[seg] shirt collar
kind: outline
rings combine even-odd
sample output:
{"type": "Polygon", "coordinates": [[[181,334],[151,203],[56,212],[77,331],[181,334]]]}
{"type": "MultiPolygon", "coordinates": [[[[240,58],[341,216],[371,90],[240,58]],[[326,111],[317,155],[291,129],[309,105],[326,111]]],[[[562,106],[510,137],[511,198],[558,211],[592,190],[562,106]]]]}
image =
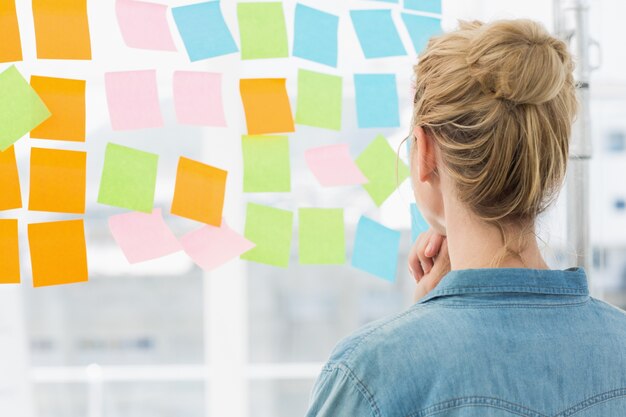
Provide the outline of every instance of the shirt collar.
{"type": "Polygon", "coordinates": [[[521,268],[489,268],[454,270],[447,273],[441,280],[437,286],[416,303],[423,303],[435,297],[449,295],[487,293],[524,293],[574,295],[589,295],[586,272],[583,267],[573,267],[562,270],[552,270],[521,268]]]}

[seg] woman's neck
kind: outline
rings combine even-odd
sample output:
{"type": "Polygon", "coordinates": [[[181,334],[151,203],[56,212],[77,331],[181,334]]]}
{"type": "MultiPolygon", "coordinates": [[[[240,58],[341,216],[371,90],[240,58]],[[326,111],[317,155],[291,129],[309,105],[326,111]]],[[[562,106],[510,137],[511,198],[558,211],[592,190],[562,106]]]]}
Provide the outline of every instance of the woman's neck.
{"type": "MultiPolygon", "coordinates": [[[[479,221],[464,209],[450,202],[446,202],[446,230],[451,270],[489,268],[494,257],[502,251],[503,245],[502,239],[499,229],[495,226],[488,226],[479,221]]],[[[541,255],[534,232],[534,226],[528,231],[521,242],[521,248],[520,257],[508,256],[497,266],[501,268],[517,268],[550,269],[541,255]]],[[[508,230],[509,236],[509,248],[516,252],[520,249],[518,236],[522,231],[521,227],[515,230],[508,230]]]]}

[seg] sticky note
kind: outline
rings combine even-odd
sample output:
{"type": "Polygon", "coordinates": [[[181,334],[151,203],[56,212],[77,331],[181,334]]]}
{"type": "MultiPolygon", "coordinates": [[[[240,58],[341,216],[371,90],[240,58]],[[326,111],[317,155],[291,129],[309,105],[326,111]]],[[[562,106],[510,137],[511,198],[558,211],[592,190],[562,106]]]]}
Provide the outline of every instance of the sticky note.
{"type": "Polygon", "coordinates": [[[0,210],[8,210],[22,207],[21,192],[18,169],[16,159],[14,147],[12,146],[0,153],[0,210]]]}
{"type": "Polygon", "coordinates": [[[37,59],[66,59],[87,60],[91,59],[91,48],[87,10],[87,0],[32,0],[32,5],[36,39],[37,59]]]}
{"type": "Polygon", "coordinates": [[[386,139],[382,135],[378,135],[366,148],[359,156],[356,160],[356,164],[367,178],[369,183],[362,185],[378,207],[381,205],[409,175],[409,169],[406,165],[397,155],[386,139]]]}
{"type": "Polygon", "coordinates": [[[19,243],[18,238],[18,223],[17,219],[0,219],[0,284],[16,284],[20,283],[19,243]]]}
{"type": "Polygon", "coordinates": [[[225,127],[226,123],[224,114],[222,96],[222,75],[217,73],[190,71],[175,71],[173,77],[173,88],[174,104],[178,123],[192,125],[201,125],[208,126],[225,127]]]}
{"type": "Polygon", "coordinates": [[[299,231],[298,235],[299,241],[299,260],[300,264],[345,264],[345,233],[343,209],[311,208],[299,208],[298,213],[299,231]]]}
{"type": "Polygon", "coordinates": [[[248,134],[253,135],[272,133],[293,132],[295,131],[293,118],[286,89],[286,79],[282,78],[268,78],[263,79],[240,79],[240,91],[246,119],[248,134]]]}
{"type": "Polygon", "coordinates": [[[353,267],[360,269],[391,282],[395,281],[397,269],[398,256],[401,234],[400,232],[389,228],[365,216],[361,216],[357,226],[353,250],[351,263],[353,267]]]}
{"type": "Polygon", "coordinates": [[[410,203],[411,223],[411,239],[413,243],[420,234],[427,231],[430,227],[429,225],[417,207],[416,203],[410,203]]]}
{"type": "Polygon", "coordinates": [[[342,78],[338,76],[326,74],[300,69],[298,73],[298,91],[296,115],[295,120],[298,124],[335,130],[341,130],[342,104],[342,78]]]}
{"type": "Polygon", "coordinates": [[[355,31],[359,40],[360,45],[365,57],[369,59],[396,56],[402,56],[406,55],[406,51],[400,38],[391,14],[391,10],[351,10],[350,14],[355,31]]]}
{"type": "Polygon", "coordinates": [[[33,286],[37,287],[84,282],[88,281],[88,273],[84,227],[83,219],[28,224],[28,235],[32,270],[33,286]]]}
{"type": "Polygon", "coordinates": [[[338,47],[338,33],[339,17],[298,3],[295,10],[293,56],[299,57],[308,60],[333,67],[337,67],[338,47]]]}
{"type": "Polygon", "coordinates": [[[212,225],[219,226],[221,222],[226,185],[227,171],[180,156],[177,170],[176,183],[171,209],[171,213],[176,215],[212,225]]]}
{"type": "Polygon", "coordinates": [[[237,257],[255,247],[255,244],[251,242],[230,228],[223,220],[220,227],[216,227],[208,225],[184,235],[180,240],[183,248],[196,265],[206,271],[210,271],[237,257]]]}
{"type": "Polygon", "coordinates": [[[404,0],[404,7],[407,9],[438,14],[441,14],[442,12],[441,0],[404,0]]]}
{"type": "Polygon", "coordinates": [[[164,221],[160,207],[155,209],[150,213],[131,212],[112,216],[108,219],[109,228],[114,239],[124,254],[128,262],[132,264],[158,258],[180,251],[182,247],[178,240],[164,221]]]}
{"type": "Polygon", "coordinates": [[[287,267],[289,263],[291,248],[291,243],[293,232],[293,213],[290,211],[252,203],[248,203],[247,208],[245,230],[244,234],[247,239],[256,245],[255,247],[241,255],[240,258],[246,260],[281,267],[287,267]]]}
{"type": "Polygon", "coordinates": [[[86,152],[54,149],[36,148],[31,148],[30,163],[30,183],[29,210],[80,214],[85,212],[86,162],[86,152]]]}
{"type": "Polygon", "coordinates": [[[354,77],[356,102],[357,118],[358,127],[363,128],[400,127],[398,97],[395,74],[355,74],[354,77]]]}
{"type": "Polygon", "coordinates": [[[81,80],[36,76],[31,76],[31,86],[37,93],[51,113],[50,117],[30,132],[30,137],[35,138],[85,142],[85,81],[81,80]]]}
{"type": "Polygon", "coordinates": [[[406,13],[402,13],[402,19],[410,36],[414,49],[417,54],[421,53],[426,47],[430,38],[431,37],[441,33],[441,19],[426,16],[414,15],[406,13]]]}
{"type": "Polygon", "coordinates": [[[289,153],[289,142],[287,136],[248,136],[244,135],[242,138],[242,148],[244,167],[244,179],[243,192],[291,192],[290,160],[289,153]]]}
{"type": "Polygon", "coordinates": [[[19,72],[13,64],[0,74],[0,151],[3,151],[14,143],[31,130],[50,117],[51,113],[37,94],[19,72]]]}
{"type": "Polygon", "coordinates": [[[15,4],[15,0],[2,0],[0,3],[0,39],[3,39],[0,43],[0,62],[22,61],[22,53],[19,29],[15,4]]]}
{"type": "Polygon", "coordinates": [[[241,55],[243,60],[255,59],[288,57],[288,44],[285,20],[283,9],[282,2],[257,2],[253,3],[237,3],[237,15],[239,24],[241,51],[241,55]]]}
{"type": "Polygon", "coordinates": [[[190,61],[195,61],[238,52],[238,48],[224,19],[220,7],[220,1],[211,1],[172,8],[172,13],[179,32],[188,54],[190,61]]]}
{"type": "Polygon", "coordinates": [[[113,130],[127,130],[162,127],[163,121],[159,103],[156,74],[156,70],[142,70],[138,71],[109,72],[105,74],[105,86],[110,119],[113,130]]]}
{"type": "Polygon", "coordinates": [[[325,187],[355,185],[367,183],[367,179],[359,169],[350,155],[348,144],[334,144],[310,149],[306,150],[304,154],[307,165],[321,185],[325,187]]]}
{"type": "Polygon", "coordinates": [[[132,0],[116,0],[116,15],[119,27],[124,41],[127,46],[134,48],[169,51],[175,51],[176,48],[171,35],[166,15],[168,7],[165,5],[148,2],[132,0]]]}
{"type": "Polygon", "coordinates": [[[104,162],[98,197],[99,203],[147,213],[152,213],[157,174],[158,156],[159,155],[111,143],[107,143],[104,162]]]}

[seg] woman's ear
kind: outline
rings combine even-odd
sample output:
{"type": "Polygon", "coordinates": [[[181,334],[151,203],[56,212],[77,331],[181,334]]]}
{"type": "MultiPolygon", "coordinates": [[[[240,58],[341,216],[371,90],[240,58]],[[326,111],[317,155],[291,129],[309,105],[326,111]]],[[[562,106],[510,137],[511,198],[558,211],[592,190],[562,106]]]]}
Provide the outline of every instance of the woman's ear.
{"type": "Polygon", "coordinates": [[[413,132],[415,140],[414,144],[415,148],[413,155],[414,160],[413,162],[415,167],[417,167],[417,177],[419,181],[426,182],[432,179],[437,170],[437,162],[436,147],[433,140],[421,126],[415,126],[413,132]]]}

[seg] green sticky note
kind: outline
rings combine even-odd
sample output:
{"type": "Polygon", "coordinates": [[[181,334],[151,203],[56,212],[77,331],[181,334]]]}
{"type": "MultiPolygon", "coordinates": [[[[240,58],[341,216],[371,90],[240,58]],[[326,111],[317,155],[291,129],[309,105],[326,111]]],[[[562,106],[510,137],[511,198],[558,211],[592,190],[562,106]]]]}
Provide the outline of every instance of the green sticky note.
{"type": "Polygon", "coordinates": [[[299,260],[300,264],[345,264],[345,238],[343,209],[305,208],[300,208],[298,211],[299,231],[298,235],[299,241],[299,260]]]}
{"type": "Polygon", "coordinates": [[[298,75],[298,90],[297,107],[295,120],[297,124],[330,129],[335,130],[341,130],[342,100],[342,77],[305,70],[299,70],[298,75]]]}
{"type": "Polygon", "coordinates": [[[237,6],[237,15],[239,24],[241,51],[241,55],[243,60],[256,59],[288,57],[288,47],[287,34],[282,2],[261,2],[259,3],[239,3],[237,6]]]}
{"type": "Polygon", "coordinates": [[[293,221],[293,213],[290,211],[252,203],[248,203],[247,208],[245,231],[244,233],[245,237],[256,245],[255,247],[240,256],[241,259],[282,267],[287,267],[289,263],[291,248],[293,221]]]}
{"type": "Polygon", "coordinates": [[[152,213],[157,173],[158,155],[119,145],[108,143],[106,149],[103,169],[98,197],[99,203],[147,213],[152,213]]]}
{"type": "Polygon", "coordinates": [[[256,136],[244,135],[242,138],[242,147],[244,167],[244,181],[243,192],[290,192],[291,186],[289,148],[288,136],[256,136]]]}
{"type": "Polygon", "coordinates": [[[383,135],[378,135],[359,156],[355,161],[357,165],[369,181],[368,183],[363,185],[365,189],[379,207],[409,175],[409,169],[405,163],[399,158],[383,135]]]}
{"type": "Polygon", "coordinates": [[[0,74],[0,151],[4,151],[23,136],[36,127],[51,116],[50,112],[43,102],[34,90],[22,76],[14,65],[12,65],[0,74]]]}

